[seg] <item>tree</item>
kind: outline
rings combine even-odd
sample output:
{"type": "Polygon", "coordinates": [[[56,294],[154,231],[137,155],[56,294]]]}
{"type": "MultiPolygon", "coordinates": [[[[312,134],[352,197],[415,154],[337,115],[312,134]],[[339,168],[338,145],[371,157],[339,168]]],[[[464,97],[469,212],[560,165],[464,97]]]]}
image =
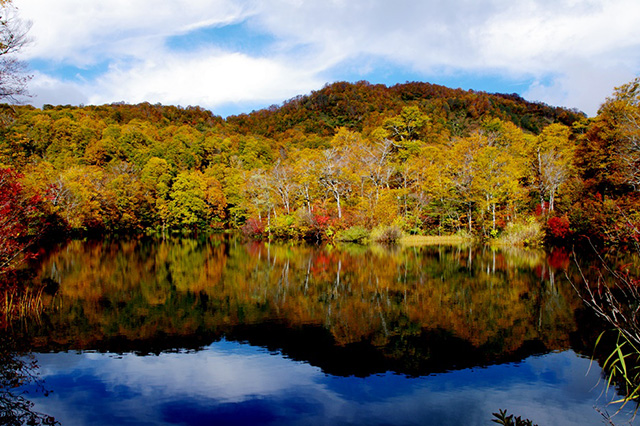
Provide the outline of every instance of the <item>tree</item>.
{"type": "Polygon", "coordinates": [[[226,200],[222,191],[222,187],[215,177],[209,176],[199,171],[185,172],[181,173],[177,176],[170,193],[171,200],[168,206],[170,215],[175,225],[180,226],[194,226],[205,223],[210,224],[210,221],[218,221],[224,218],[224,210],[226,206],[226,200]]]}
{"type": "Polygon", "coordinates": [[[575,147],[569,139],[570,133],[570,129],[562,124],[552,124],[545,128],[536,140],[533,156],[534,181],[539,193],[541,205],[544,206],[548,198],[548,212],[554,211],[554,206],[555,198],[560,188],[569,178],[573,170],[575,147]]]}
{"type": "Polygon", "coordinates": [[[289,164],[285,164],[279,159],[274,166],[268,173],[268,181],[270,185],[275,191],[281,199],[283,207],[287,214],[290,214],[291,210],[292,197],[296,189],[296,185],[293,179],[293,172],[292,168],[289,164]]]}
{"type": "Polygon", "coordinates": [[[429,118],[421,112],[419,108],[415,106],[409,106],[403,108],[400,114],[394,117],[389,118],[384,122],[384,126],[389,132],[391,137],[400,143],[400,145],[404,147],[404,142],[419,139],[419,134],[422,129],[429,124],[429,118]]]}
{"type": "Polygon", "coordinates": [[[308,215],[312,214],[312,203],[317,195],[319,184],[319,166],[323,157],[320,151],[306,148],[295,153],[297,160],[293,166],[293,173],[294,185],[299,199],[303,201],[306,206],[308,215]]]}
{"type": "Polygon", "coordinates": [[[176,226],[188,226],[197,224],[205,219],[207,211],[204,189],[205,183],[201,172],[182,172],[177,176],[170,193],[171,202],[169,204],[170,217],[176,226]]]}
{"type": "Polygon", "coordinates": [[[351,155],[354,146],[359,146],[361,142],[360,134],[348,130],[344,128],[340,128],[332,140],[333,147],[324,151],[324,157],[321,163],[321,170],[319,180],[320,184],[329,192],[336,202],[338,218],[342,218],[342,207],[346,198],[352,191],[353,181],[353,169],[351,159],[351,155]]]}
{"type": "Polygon", "coordinates": [[[601,109],[600,114],[614,121],[616,146],[613,153],[617,160],[621,173],[622,181],[632,187],[634,191],[640,191],[640,76],[629,83],[615,89],[614,96],[608,99],[601,109]]]}
{"type": "Polygon", "coordinates": [[[44,226],[44,222],[39,214],[38,208],[40,201],[40,197],[36,196],[31,197],[27,196],[20,182],[22,175],[11,169],[0,169],[0,276],[11,269],[17,263],[25,257],[25,250],[34,242],[44,226]]]}
{"type": "Polygon", "coordinates": [[[466,209],[468,232],[473,233],[472,216],[474,206],[481,200],[481,195],[478,191],[477,178],[478,180],[477,165],[477,158],[480,150],[486,143],[486,138],[480,134],[476,133],[468,137],[457,140],[448,152],[448,158],[446,162],[448,166],[447,175],[451,182],[458,201],[465,205],[466,209]]]}
{"type": "Polygon", "coordinates": [[[149,192],[149,194],[154,201],[156,214],[161,223],[164,234],[169,216],[169,192],[171,187],[172,177],[170,167],[166,160],[157,157],[153,157],[148,160],[141,173],[141,180],[149,192]]]}
{"type": "Polygon", "coordinates": [[[506,149],[493,146],[484,146],[479,152],[476,161],[477,178],[474,183],[477,185],[478,191],[484,195],[487,209],[491,211],[492,219],[492,229],[496,230],[496,206],[514,198],[520,188],[519,181],[524,174],[523,166],[521,167],[521,161],[509,153],[506,149]]]}
{"type": "MultiPolygon", "coordinates": [[[[372,215],[374,211],[379,199],[381,189],[389,186],[388,183],[393,171],[389,164],[390,159],[393,147],[393,142],[386,138],[378,142],[366,143],[366,142],[356,147],[359,150],[358,155],[361,165],[362,178],[373,186],[372,191],[369,191],[369,207],[372,215]]],[[[404,181],[406,185],[406,179],[404,181]]]]}
{"type": "Polygon", "coordinates": [[[53,206],[53,212],[61,216],[65,223],[75,230],[101,229],[104,225],[104,198],[105,193],[104,182],[105,171],[97,166],[73,166],[60,173],[51,186],[51,202],[53,206]]]}
{"type": "Polygon", "coordinates": [[[31,77],[26,74],[26,64],[15,57],[28,42],[27,33],[31,25],[18,18],[15,7],[11,4],[11,0],[0,0],[0,99],[5,99],[16,102],[17,97],[27,95],[27,84],[31,77]]]}

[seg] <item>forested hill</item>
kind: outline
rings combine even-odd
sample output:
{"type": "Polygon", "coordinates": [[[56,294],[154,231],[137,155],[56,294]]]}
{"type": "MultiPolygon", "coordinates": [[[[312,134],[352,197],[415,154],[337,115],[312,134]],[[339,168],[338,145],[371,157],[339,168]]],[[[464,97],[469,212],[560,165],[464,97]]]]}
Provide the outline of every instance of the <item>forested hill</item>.
{"type": "Polygon", "coordinates": [[[369,235],[414,234],[466,234],[513,239],[531,245],[550,235],[559,242],[586,233],[601,240],[624,241],[628,222],[639,222],[640,157],[636,144],[640,114],[636,81],[620,88],[603,105],[597,118],[589,118],[575,111],[525,101],[517,95],[488,94],[423,83],[408,83],[389,87],[361,82],[333,84],[270,108],[224,119],[203,108],[121,103],[98,106],[0,106],[0,209],[3,241],[24,241],[24,234],[39,235],[42,228],[75,232],[140,232],[213,228],[241,229],[249,235],[265,238],[361,240],[369,235]]]}
{"type": "Polygon", "coordinates": [[[449,88],[444,86],[422,82],[410,82],[389,87],[379,84],[375,85],[363,81],[356,83],[336,82],[308,95],[294,97],[279,107],[275,106],[250,113],[229,117],[226,121],[241,133],[253,133],[273,137],[292,129],[305,133],[312,133],[324,136],[332,135],[337,127],[345,127],[351,130],[365,133],[381,125],[384,118],[399,114],[403,107],[415,106],[446,124],[453,135],[462,136],[477,128],[482,119],[490,117],[512,122],[526,131],[537,134],[547,125],[555,122],[570,125],[586,116],[581,112],[525,100],[517,94],[491,94],[484,92],[449,88]]]}

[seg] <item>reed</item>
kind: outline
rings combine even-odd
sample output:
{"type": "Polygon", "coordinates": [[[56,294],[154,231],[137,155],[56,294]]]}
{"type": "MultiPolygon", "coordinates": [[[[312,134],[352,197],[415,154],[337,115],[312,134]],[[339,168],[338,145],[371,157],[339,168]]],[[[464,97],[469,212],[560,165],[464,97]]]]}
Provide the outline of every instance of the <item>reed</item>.
{"type": "Polygon", "coordinates": [[[43,287],[38,289],[28,288],[21,289],[13,287],[3,290],[0,299],[0,314],[4,323],[9,324],[15,321],[30,318],[34,318],[39,319],[41,314],[44,309],[43,296],[43,287]]]}

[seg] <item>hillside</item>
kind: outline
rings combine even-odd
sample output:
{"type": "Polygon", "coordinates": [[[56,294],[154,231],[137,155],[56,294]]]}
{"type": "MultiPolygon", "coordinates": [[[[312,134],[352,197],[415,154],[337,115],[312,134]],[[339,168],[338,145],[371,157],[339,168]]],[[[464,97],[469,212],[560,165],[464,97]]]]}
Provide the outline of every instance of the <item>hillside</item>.
{"type": "Polygon", "coordinates": [[[399,114],[404,106],[414,106],[446,122],[452,134],[465,135],[477,128],[480,121],[487,117],[498,118],[504,121],[509,121],[526,131],[537,134],[547,125],[555,122],[570,125],[586,116],[577,111],[526,101],[517,94],[491,94],[483,92],[466,91],[428,83],[414,82],[388,87],[384,85],[373,85],[364,81],[353,84],[344,82],[334,83],[310,94],[293,98],[285,102],[279,107],[275,106],[247,114],[229,117],[226,121],[241,133],[254,133],[272,137],[292,129],[307,133],[313,133],[324,136],[332,135],[337,127],[345,127],[353,131],[364,132],[379,125],[385,118],[399,114]]]}

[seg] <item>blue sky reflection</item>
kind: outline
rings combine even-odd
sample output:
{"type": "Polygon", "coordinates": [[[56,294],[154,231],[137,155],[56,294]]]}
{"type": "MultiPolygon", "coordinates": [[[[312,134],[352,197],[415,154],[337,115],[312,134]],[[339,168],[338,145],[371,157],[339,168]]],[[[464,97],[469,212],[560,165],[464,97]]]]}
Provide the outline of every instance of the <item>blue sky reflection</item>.
{"type": "Polygon", "coordinates": [[[538,424],[575,425],[603,424],[593,405],[606,408],[605,397],[600,397],[599,370],[596,365],[589,372],[589,360],[567,351],[528,358],[520,363],[469,369],[424,377],[412,378],[390,373],[363,378],[330,376],[315,367],[246,344],[220,341],[199,352],[164,353],[157,356],[117,355],[94,353],[52,353],[37,355],[46,387],[54,393],[48,397],[37,394],[31,395],[38,410],[54,416],[64,425],[102,424],[107,425],[140,424],[368,424],[486,425],[490,423],[491,413],[501,408],[532,419],[538,424]]]}

